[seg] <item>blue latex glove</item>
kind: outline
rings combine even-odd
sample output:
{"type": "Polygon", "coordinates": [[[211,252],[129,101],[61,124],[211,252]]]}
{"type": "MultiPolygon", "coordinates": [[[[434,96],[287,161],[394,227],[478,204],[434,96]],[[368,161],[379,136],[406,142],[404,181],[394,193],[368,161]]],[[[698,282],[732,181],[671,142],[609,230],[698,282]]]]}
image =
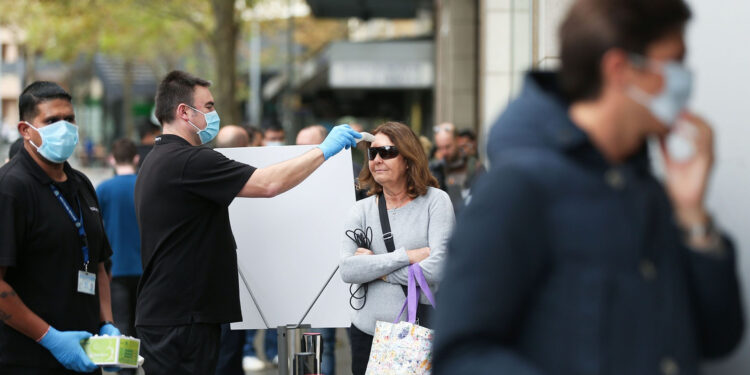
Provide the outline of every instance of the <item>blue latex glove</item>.
{"type": "Polygon", "coordinates": [[[98,368],[86,355],[80,342],[87,339],[92,336],[91,333],[83,331],[65,331],[61,332],[50,326],[49,330],[39,343],[48,350],[66,369],[78,372],[92,372],[98,368]]]}
{"type": "MultiPolygon", "coordinates": [[[[106,335],[111,336],[120,336],[121,332],[114,325],[107,323],[100,328],[99,335],[102,336],[106,335]]],[[[103,367],[103,370],[109,372],[119,372],[121,369],[115,366],[109,366],[107,367],[103,367]]]]}
{"type": "Polygon", "coordinates": [[[109,336],[120,336],[121,332],[113,325],[109,323],[108,323],[101,326],[99,333],[100,336],[108,335],[109,336]]]}
{"type": "Polygon", "coordinates": [[[327,160],[332,156],[344,149],[348,149],[351,147],[356,147],[356,139],[362,138],[361,134],[355,131],[347,124],[335,126],[322,143],[318,146],[323,152],[325,160],[327,160]]]}

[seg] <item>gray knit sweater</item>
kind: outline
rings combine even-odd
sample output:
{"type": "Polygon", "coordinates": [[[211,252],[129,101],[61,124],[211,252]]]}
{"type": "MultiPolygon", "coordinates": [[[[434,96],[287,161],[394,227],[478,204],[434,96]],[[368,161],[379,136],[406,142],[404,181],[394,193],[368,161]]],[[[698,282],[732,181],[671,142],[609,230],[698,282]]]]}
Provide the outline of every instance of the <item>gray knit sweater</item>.
{"type": "MultiPolygon", "coordinates": [[[[450,199],[444,191],[430,187],[425,195],[416,198],[404,206],[387,211],[396,250],[388,254],[382,235],[378,207],[374,196],[358,201],[351,210],[346,222],[345,229],[349,230],[360,229],[365,231],[369,225],[373,232],[372,250],[374,255],[354,255],[357,245],[345,235],[342,240],[340,271],[343,280],[348,283],[359,284],[369,282],[365,307],[361,310],[351,310],[352,323],[363,332],[374,335],[376,321],[394,321],[405,299],[401,285],[407,285],[409,260],[405,250],[430,247],[430,256],[420,263],[424,275],[433,293],[437,291],[438,283],[441,277],[449,239],[455,224],[455,217],[450,199]],[[386,274],[386,281],[379,279],[386,274]]],[[[420,303],[429,303],[423,294],[420,299],[420,303]]],[[[360,307],[361,301],[353,301],[354,306],[360,307]]],[[[400,319],[406,320],[406,313],[400,319]]]]}

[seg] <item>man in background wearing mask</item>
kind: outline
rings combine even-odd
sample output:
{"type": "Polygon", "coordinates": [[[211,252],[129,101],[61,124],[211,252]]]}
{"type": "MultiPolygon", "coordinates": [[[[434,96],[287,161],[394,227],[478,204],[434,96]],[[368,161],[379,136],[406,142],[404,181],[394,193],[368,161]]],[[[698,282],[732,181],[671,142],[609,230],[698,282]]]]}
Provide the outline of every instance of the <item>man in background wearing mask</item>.
{"type": "Polygon", "coordinates": [[[283,128],[277,125],[272,125],[267,128],[264,131],[263,146],[280,146],[285,144],[285,132],[283,128]]]}
{"type": "Polygon", "coordinates": [[[557,73],[531,73],[520,95],[497,121],[487,146],[492,168],[477,186],[452,239],[450,258],[441,288],[442,308],[437,311],[435,375],[503,373],[519,374],[699,374],[701,361],[726,356],[739,344],[744,324],[738,285],[735,248],[716,228],[704,203],[714,152],[710,125],[686,109],[692,78],[683,61],[685,55],[684,28],[691,14],[683,0],[577,0],[560,27],[561,70],[557,73]],[[693,153],[678,160],[666,150],[666,140],[680,119],[691,122],[693,153]],[[665,173],[663,185],[651,174],[646,142],[651,136],[661,142],[665,173]]]}
{"type": "Polygon", "coordinates": [[[19,99],[20,121],[17,126],[24,143],[18,155],[0,169],[0,374],[70,374],[100,372],[83,351],[81,342],[94,334],[120,335],[119,331],[112,325],[109,279],[104,265],[112,253],[106,237],[94,188],[85,175],[71,168],[66,161],[72,154],[78,142],[78,130],[70,95],[57,84],[50,82],[34,82],[23,91],[19,99]]]}
{"type": "Polygon", "coordinates": [[[140,281],[136,312],[136,327],[145,359],[144,370],[149,374],[212,374],[216,367],[220,338],[220,323],[241,321],[236,253],[236,246],[229,222],[228,207],[235,197],[273,197],[292,188],[304,180],[329,158],[345,148],[353,147],[361,136],[346,125],[337,126],[319,146],[295,158],[271,166],[258,169],[229,159],[209,148],[201,146],[213,140],[219,130],[219,116],[215,110],[209,82],[180,71],[173,71],[166,76],[157,89],[155,114],[163,127],[163,135],[157,138],[153,149],[143,164],[135,188],[136,213],[141,231],[143,274],[140,281]]]}

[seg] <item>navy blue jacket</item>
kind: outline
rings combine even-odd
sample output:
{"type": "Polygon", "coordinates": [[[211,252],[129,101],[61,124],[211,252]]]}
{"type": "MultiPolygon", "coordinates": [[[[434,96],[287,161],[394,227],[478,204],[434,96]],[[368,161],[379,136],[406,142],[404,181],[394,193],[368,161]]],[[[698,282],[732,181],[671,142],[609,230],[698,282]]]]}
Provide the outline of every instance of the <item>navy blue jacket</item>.
{"type": "Polygon", "coordinates": [[[687,248],[673,218],[673,209],[662,185],[652,176],[646,146],[627,161],[617,165],[609,164],[567,115],[568,105],[557,92],[555,74],[535,73],[527,77],[523,91],[500,118],[490,134],[488,152],[493,167],[474,189],[472,202],[460,216],[450,248],[436,313],[435,374],[566,374],[575,375],[598,374],[698,374],[700,360],[724,356],[737,346],[744,328],[733,245],[725,239],[721,256],[698,253],[687,248]]]}

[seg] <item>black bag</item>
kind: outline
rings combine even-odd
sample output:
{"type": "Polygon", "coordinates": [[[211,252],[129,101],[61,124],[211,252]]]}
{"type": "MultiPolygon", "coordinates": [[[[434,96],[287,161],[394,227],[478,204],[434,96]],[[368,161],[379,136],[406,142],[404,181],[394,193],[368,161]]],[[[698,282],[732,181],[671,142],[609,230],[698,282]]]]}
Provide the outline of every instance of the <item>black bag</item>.
{"type": "MultiPolygon", "coordinates": [[[[388,217],[385,198],[382,191],[378,196],[378,204],[380,221],[383,234],[383,238],[387,249],[389,253],[395,251],[395,247],[388,217]]],[[[426,304],[418,303],[417,314],[417,324],[427,328],[431,328],[429,322],[430,310],[432,310],[432,305],[426,304]]],[[[408,294],[407,286],[403,285],[402,286],[405,298],[408,294]]]]}

